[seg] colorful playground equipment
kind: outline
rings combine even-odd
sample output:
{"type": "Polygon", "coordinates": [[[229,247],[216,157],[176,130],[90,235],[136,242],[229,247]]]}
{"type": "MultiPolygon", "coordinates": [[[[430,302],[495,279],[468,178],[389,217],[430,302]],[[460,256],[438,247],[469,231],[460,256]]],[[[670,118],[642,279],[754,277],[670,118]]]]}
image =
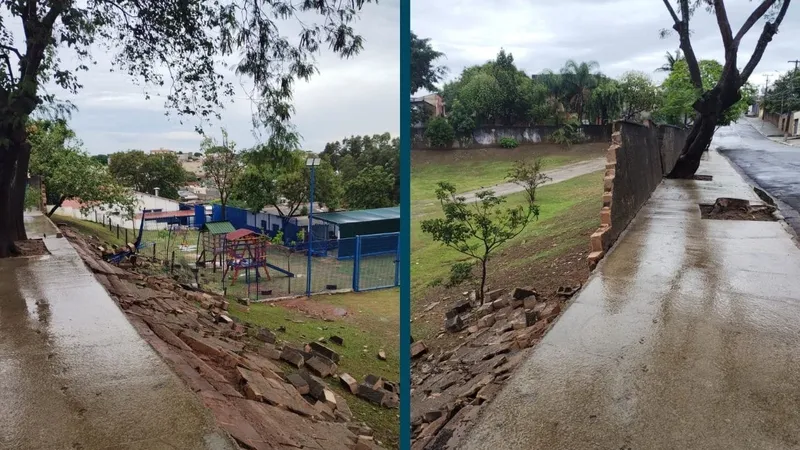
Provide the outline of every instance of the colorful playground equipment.
{"type": "Polygon", "coordinates": [[[270,263],[268,259],[269,251],[272,244],[268,236],[260,234],[248,229],[240,229],[226,234],[223,243],[224,267],[222,277],[224,290],[225,282],[230,274],[230,286],[234,285],[244,270],[245,280],[249,297],[251,293],[251,284],[255,283],[256,297],[260,293],[261,273],[262,269],[267,282],[272,280],[269,269],[273,270],[289,277],[296,276],[287,270],[270,263]],[[255,275],[251,277],[251,270],[255,271],[255,275]]]}
{"type": "Polygon", "coordinates": [[[198,235],[197,250],[198,252],[197,265],[202,267],[211,262],[215,272],[217,266],[224,267],[226,240],[227,234],[236,231],[232,224],[227,221],[219,221],[217,222],[207,222],[203,224],[198,235]]]}

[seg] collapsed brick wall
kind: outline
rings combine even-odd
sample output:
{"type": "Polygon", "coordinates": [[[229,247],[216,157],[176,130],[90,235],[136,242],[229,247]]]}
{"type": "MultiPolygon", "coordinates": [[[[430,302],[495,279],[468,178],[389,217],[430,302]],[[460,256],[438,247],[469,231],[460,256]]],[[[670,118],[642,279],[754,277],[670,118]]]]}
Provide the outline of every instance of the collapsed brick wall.
{"type": "Polygon", "coordinates": [[[676,163],[686,137],[685,130],[669,126],[647,126],[629,122],[616,122],[613,129],[611,145],[606,154],[606,167],[604,181],[603,205],[601,211],[601,227],[590,236],[591,250],[588,258],[590,267],[594,267],[610,248],[651,195],[666,174],[670,172],[676,163]]]}

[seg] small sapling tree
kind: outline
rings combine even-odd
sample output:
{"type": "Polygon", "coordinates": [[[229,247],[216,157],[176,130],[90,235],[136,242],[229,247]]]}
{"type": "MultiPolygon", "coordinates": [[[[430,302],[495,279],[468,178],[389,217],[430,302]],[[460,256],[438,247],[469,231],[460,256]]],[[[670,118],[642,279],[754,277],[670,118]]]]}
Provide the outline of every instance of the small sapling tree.
{"type": "Polygon", "coordinates": [[[487,264],[491,255],[497,248],[519,235],[531,221],[538,217],[539,208],[531,202],[515,207],[502,207],[506,201],[505,197],[497,197],[492,190],[484,190],[477,193],[475,202],[467,202],[465,197],[456,195],[456,186],[447,182],[439,182],[436,194],[444,213],[444,218],[427,219],[422,222],[422,231],[432,236],[433,240],[477,260],[481,270],[481,280],[477,298],[483,305],[487,271],[487,264]]]}

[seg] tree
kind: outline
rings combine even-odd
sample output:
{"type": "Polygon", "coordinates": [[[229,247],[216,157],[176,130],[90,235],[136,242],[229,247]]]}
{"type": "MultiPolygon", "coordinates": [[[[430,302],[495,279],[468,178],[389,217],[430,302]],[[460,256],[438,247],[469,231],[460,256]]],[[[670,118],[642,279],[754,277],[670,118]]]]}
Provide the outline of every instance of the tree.
{"type": "Polygon", "coordinates": [[[543,100],[545,94],[543,90],[536,87],[530,77],[515,66],[513,55],[501,49],[495,59],[480,66],[472,66],[464,69],[458,79],[444,85],[442,89],[442,95],[447,105],[454,105],[457,100],[464,107],[467,114],[474,118],[476,124],[489,124],[518,125],[522,123],[529,123],[536,112],[532,105],[543,100]]]}
{"type": "Polygon", "coordinates": [[[442,117],[437,117],[430,120],[427,125],[425,131],[425,136],[428,140],[431,146],[437,148],[450,148],[455,138],[455,133],[453,128],[446,118],[442,117]]]}
{"type": "MultiPolygon", "coordinates": [[[[260,212],[265,206],[274,206],[281,217],[286,218],[296,215],[300,208],[309,201],[310,169],[305,166],[307,153],[301,150],[295,150],[290,158],[280,161],[262,161],[257,155],[263,149],[252,149],[241,156],[246,166],[237,180],[232,191],[232,198],[241,202],[251,211],[260,212]]],[[[323,160],[320,166],[315,169],[315,201],[333,211],[340,206],[342,198],[341,180],[328,161],[323,160]]]]}
{"type": "Polygon", "coordinates": [[[497,197],[492,190],[484,190],[476,193],[476,201],[468,203],[465,197],[456,195],[456,186],[447,182],[439,182],[436,194],[444,213],[444,218],[427,219],[422,222],[421,227],[423,232],[431,235],[433,240],[440,243],[480,262],[481,278],[478,298],[483,305],[487,271],[487,264],[492,252],[521,233],[532,219],[538,218],[539,208],[532,203],[522,206],[499,209],[506,201],[505,197],[497,197]]]}
{"type": "Polygon", "coordinates": [[[545,70],[540,74],[536,75],[536,82],[544,86],[548,92],[545,101],[545,107],[548,119],[552,120],[555,126],[560,126],[561,123],[566,120],[566,114],[565,101],[568,92],[564,78],[561,74],[557,74],[549,70],[545,70]]]}
{"type": "Polygon", "coordinates": [[[179,162],[176,155],[172,153],[147,154],[139,150],[131,150],[115,153],[108,167],[111,174],[123,184],[139,192],[152,194],[158,187],[160,196],[172,199],[179,199],[178,189],[185,183],[187,177],[185,171],[179,162]]]}
{"type": "Polygon", "coordinates": [[[599,120],[601,124],[606,124],[618,118],[622,112],[623,103],[620,85],[618,81],[604,76],[600,76],[597,87],[592,90],[588,106],[589,113],[599,120]]]}
{"type": "Polygon", "coordinates": [[[582,123],[583,119],[584,108],[591,96],[591,90],[597,86],[597,76],[595,73],[599,66],[597,62],[593,61],[577,63],[573,60],[568,60],[561,71],[562,76],[568,92],[567,95],[573,106],[573,110],[577,113],[579,123],[582,123]]]}
{"type": "Polygon", "coordinates": [[[668,51],[665,55],[667,62],[655,71],[672,72],[676,64],[677,63],[684,60],[682,55],[680,49],[677,49],[674,55],[668,51]]]}
{"type": "Polygon", "coordinates": [[[423,89],[433,92],[437,90],[435,84],[440,81],[447,71],[446,67],[434,65],[435,61],[446,55],[433,49],[429,39],[420,39],[412,30],[410,39],[411,57],[411,95],[423,89]]]}
{"type": "Polygon", "coordinates": [[[203,170],[212,181],[214,185],[220,192],[221,216],[222,221],[226,219],[226,208],[231,191],[243,169],[243,165],[236,151],[235,142],[229,141],[227,132],[223,128],[222,133],[222,142],[218,144],[213,138],[208,137],[203,140],[201,144],[205,157],[203,164],[203,170]]]}
{"type": "Polygon", "coordinates": [[[765,111],[783,113],[800,109],[800,71],[796,70],[791,70],[779,77],[773,84],[765,95],[763,104],[765,111]]]}
{"type": "Polygon", "coordinates": [[[649,75],[640,71],[629,71],[624,73],[620,80],[620,92],[623,105],[623,118],[626,120],[636,120],[644,112],[650,112],[654,110],[658,103],[658,95],[656,86],[653,83],[649,75]]]}
{"type": "Polygon", "coordinates": [[[200,128],[205,118],[216,116],[234,92],[233,84],[222,74],[223,61],[238,58],[234,70],[253,81],[254,123],[268,133],[270,142],[283,139],[290,130],[292,87],[295,79],[309,79],[316,71],[315,55],[324,45],[336,54],[346,57],[358,54],[364,41],[350,26],[367,0],[328,0],[299,2],[234,0],[221,3],[215,0],[150,0],[134,1],[6,0],[0,3],[0,109],[0,258],[18,253],[13,241],[25,238],[23,215],[26,178],[31,153],[26,126],[36,108],[64,112],[63,103],[40,87],[51,82],[74,95],[82,86],[77,75],[93,66],[92,49],[101,47],[113,53],[115,70],[123,70],[147,87],[146,96],[162,89],[168,110],[196,119],[200,128]],[[287,21],[299,27],[299,39],[292,39],[280,31],[279,23],[287,21]],[[69,57],[62,59],[65,49],[69,57]]]}
{"type": "Polygon", "coordinates": [[[394,180],[394,176],[381,166],[370,166],[359,171],[355,178],[347,181],[345,185],[345,198],[349,209],[367,209],[389,207],[397,205],[391,194],[394,180]]]}
{"type": "MultiPolygon", "coordinates": [[[[662,101],[656,115],[661,121],[678,126],[688,126],[694,120],[693,107],[694,103],[700,99],[703,91],[695,88],[692,82],[687,63],[681,59],[674,66],[672,71],[661,85],[662,101]]],[[[741,99],[721,113],[717,126],[725,126],[737,120],[750,106],[755,89],[747,83],[743,86],[741,99]]],[[[723,65],[714,60],[702,60],[698,63],[704,90],[711,90],[723,71],[723,65]]]]}
{"type": "Polygon", "coordinates": [[[102,154],[98,154],[100,155],[92,155],[91,158],[101,164],[101,165],[108,166],[108,155],[102,154]]]}
{"type": "MultiPolygon", "coordinates": [[[[388,174],[393,183],[377,183],[369,187],[370,193],[364,195],[370,198],[390,199],[388,206],[399,205],[400,198],[399,138],[393,138],[388,132],[379,135],[367,136],[352,136],[339,142],[328,143],[321,155],[322,160],[331,162],[332,168],[340,174],[344,191],[353,193],[355,189],[349,186],[362,176],[358,183],[370,175],[361,176],[361,172],[374,167],[381,167],[383,173],[388,174]]],[[[367,205],[383,204],[385,202],[377,202],[358,200],[351,200],[349,193],[343,202],[350,208],[363,207],[367,205]]]]}
{"type": "MultiPolygon", "coordinates": [[[[791,0],[762,0],[746,19],[735,35],[730,24],[724,0],[680,0],[677,13],[669,0],[663,0],[673,22],[672,29],[677,33],[693,86],[703,92],[699,99],[694,103],[695,117],[678,161],[669,176],[676,178],[688,178],[693,176],[698,169],[703,152],[709,147],[718,124],[725,111],[740,100],[742,96],[741,90],[760,61],[767,46],[777,32],[786,14],[791,0]],[[708,11],[714,13],[723,43],[725,60],[722,71],[713,88],[704,90],[700,67],[691,42],[690,17],[699,6],[705,6],[708,11]],[[741,71],[738,67],[738,54],[741,41],[754,25],[762,18],[766,19],[764,26],[749,60],[741,71]]],[[[662,29],[662,36],[666,36],[670,31],[662,29]]]]}
{"type": "Polygon", "coordinates": [[[532,161],[522,160],[516,161],[508,173],[506,178],[510,181],[524,188],[529,204],[534,204],[535,200],[536,191],[538,187],[553,179],[542,171],[543,167],[543,161],[541,157],[532,161]]]}
{"type": "Polygon", "coordinates": [[[473,137],[473,133],[475,129],[475,122],[471,114],[467,109],[459,100],[455,100],[449,109],[449,113],[447,119],[453,128],[455,139],[463,146],[467,146],[472,143],[473,137]]]}
{"type": "Polygon", "coordinates": [[[128,217],[132,216],[135,201],[129,190],[118,183],[105,167],[93,159],[80,148],[81,144],[64,122],[37,121],[31,123],[28,128],[28,143],[31,148],[30,172],[34,175],[40,175],[44,181],[48,195],[54,199],[54,205],[46,215],[50,216],[68,199],[74,199],[81,202],[81,208],[84,212],[94,207],[118,210],[128,217]]]}

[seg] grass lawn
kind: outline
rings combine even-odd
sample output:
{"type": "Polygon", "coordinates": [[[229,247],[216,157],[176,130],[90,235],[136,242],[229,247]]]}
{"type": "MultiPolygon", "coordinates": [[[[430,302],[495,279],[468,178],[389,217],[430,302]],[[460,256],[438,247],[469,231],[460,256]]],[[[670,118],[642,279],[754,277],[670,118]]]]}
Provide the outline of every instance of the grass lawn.
{"type": "Polygon", "coordinates": [[[522,146],[515,149],[496,149],[438,150],[413,150],[412,155],[411,201],[435,199],[436,184],[440,181],[445,180],[455,185],[460,193],[491,186],[505,182],[508,171],[517,160],[542,157],[546,170],[596,157],[602,156],[609,145],[593,143],[577,145],[567,149],[547,144],[541,144],[522,146]]]}
{"type": "MultiPolygon", "coordinates": [[[[571,235],[567,232],[571,230],[582,230],[587,227],[598,226],[603,185],[602,180],[603,173],[600,171],[543,187],[537,191],[537,202],[540,207],[539,220],[532,223],[517,237],[496,251],[500,254],[509,247],[529,244],[550,239],[556,235],[560,236],[553,247],[548,251],[514,259],[513,264],[521,265],[527,264],[537,259],[558,254],[559,250],[571,248],[581,239],[586,239],[578,233],[571,235]]],[[[411,256],[412,300],[423,295],[426,288],[436,280],[446,280],[449,275],[449,267],[455,262],[468,260],[465,256],[433,241],[429,236],[422,233],[420,220],[412,220],[412,229],[411,256]]],[[[525,201],[523,192],[507,196],[507,206],[523,205],[525,201]]],[[[440,211],[425,218],[440,216],[440,211]]]]}
{"type": "MultiPolygon", "coordinates": [[[[286,341],[301,344],[323,337],[327,339],[333,334],[344,338],[344,345],[327,344],[341,355],[340,372],[347,372],[360,381],[368,374],[373,374],[394,382],[399,381],[399,289],[387,289],[378,291],[312,296],[309,301],[317,304],[309,310],[341,308],[348,312],[347,316],[326,321],[294,308],[268,304],[252,304],[247,312],[231,307],[231,313],[239,319],[275,330],[281,326],[286,328],[286,333],[278,333],[278,337],[286,341]],[[382,361],[376,356],[379,349],[385,350],[387,361],[382,361]]],[[[377,438],[392,447],[397,445],[399,434],[399,411],[375,406],[343,390],[335,383],[331,382],[332,386],[345,397],[357,420],[365,422],[375,430],[377,438]]]]}

